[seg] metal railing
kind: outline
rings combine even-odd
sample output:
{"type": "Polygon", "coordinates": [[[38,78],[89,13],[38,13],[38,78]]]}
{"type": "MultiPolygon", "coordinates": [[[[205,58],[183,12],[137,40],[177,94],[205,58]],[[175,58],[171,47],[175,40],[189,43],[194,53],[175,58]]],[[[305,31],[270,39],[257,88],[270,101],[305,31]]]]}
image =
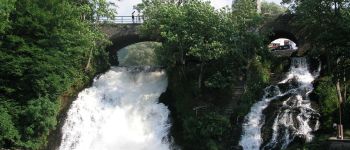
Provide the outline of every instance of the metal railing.
{"type": "Polygon", "coordinates": [[[145,19],[144,16],[133,16],[135,17],[129,16],[118,16],[114,17],[114,19],[100,18],[100,22],[104,22],[118,24],[141,24],[143,23],[145,19]]]}

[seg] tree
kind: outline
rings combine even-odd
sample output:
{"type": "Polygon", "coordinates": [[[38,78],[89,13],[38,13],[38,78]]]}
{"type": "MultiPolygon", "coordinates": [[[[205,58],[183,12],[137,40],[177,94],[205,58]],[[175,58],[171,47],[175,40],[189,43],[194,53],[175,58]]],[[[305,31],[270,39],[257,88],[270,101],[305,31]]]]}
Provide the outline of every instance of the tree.
{"type": "Polygon", "coordinates": [[[269,2],[263,1],[261,5],[261,13],[264,15],[273,15],[271,16],[279,15],[285,13],[287,9],[284,7],[273,2],[269,2]]]}
{"type": "Polygon", "coordinates": [[[10,12],[14,9],[14,5],[16,1],[17,0],[0,0],[0,21],[1,19],[0,26],[0,34],[4,33],[4,32],[9,26],[9,18],[10,12]]]}
{"type": "Polygon", "coordinates": [[[320,105],[320,107],[323,109],[320,109],[321,114],[324,124],[323,126],[326,128],[331,129],[333,128],[332,125],[336,120],[336,118],[333,118],[338,106],[336,88],[332,82],[331,78],[327,77],[329,78],[325,77],[320,83],[315,91],[319,97],[320,105]]]}
{"type": "Polygon", "coordinates": [[[50,130],[56,127],[57,121],[56,116],[58,115],[59,105],[56,105],[57,101],[54,100],[54,102],[50,101],[47,97],[40,97],[40,98],[33,100],[29,101],[28,104],[27,108],[22,112],[21,117],[23,120],[24,124],[23,128],[25,134],[24,134],[22,138],[23,142],[21,145],[28,148],[35,149],[39,149],[42,145],[46,144],[46,141],[41,137],[45,137],[48,136],[50,130]]]}
{"type": "Polygon", "coordinates": [[[3,107],[0,107],[0,143],[0,147],[5,148],[10,148],[9,145],[12,145],[17,140],[20,138],[19,135],[18,131],[16,128],[14,123],[13,122],[13,118],[9,113],[7,109],[3,107]]]}
{"type": "Polygon", "coordinates": [[[199,89],[202,87],[203,77],[207,63],[227,60],[236,61],[240,59],[246,62],[250,59],[254,58],[261,49],[262,39],[257,30],[258,25],[261,20],[256,11],[256,4],[249,0],[242,0],[236,1],[233,5],[233,11],[227,8],[220,10],[215,10],[209,3],[196,0],[186,2],[179,5],[169,2],[160,2],[156,0],[152,1],[144,1],[144,14],[147,19],[141,29],[144,34],[151,35],[160,39],[163,43],[163,47],[156,53],[160,56],[161,62],[167,66],[185,65],[187,61],[198,62],[199,70],[197,83],[199,89]]]}
{"type": "Polygon", "coordinates": [[[105,0],[91,0],[90,2],[89,0],[89,5],[92,11],[91,13],[94,17],[92,18],[94,18],[96,22],[100,22],[101,17],[105,17],[108,21],[109,18],[114,18],[116,13],[115,10],[111,9],[110,5],[112,5],[105,0]]]}
{"type": "MultiPolygon", "coordinates": [[[[0,118],[0,147],[15,149],[38,149],[43,147],[47,142],[47,136],[50,130],[54,129],[57,123],[57,117],[60,105],[58,101],[58,97],[75,86],[80,86],[88,80],[90,76],[96,73],[98,68],[108,67],[107,56],[104,48],[108,43],[107,39],[94,23],[96,18],[83,17],[92,14],[95,7],[86,1],[82,0],[48,0],[44,3],[39,0],[1,0],[0,5],[0,35],[0,118]],[[92,66],[90,70],[85,72],[86,63],[92,66]]],[[[105,0],[93,1],[98,4],[106,4],[105,0]]],[[[108,14],[108,12],[97,12],[101,14],[108,14]]]]}
{"type": "Polygon", "coordinates": [[[163,62],[169,65],[179,64],[184,65],[188,59],[193,58],[200,62],[200,70],[198,80],[198,88],[201,88],[202,79],[205,63],[219,58],[225,54],[223,44],[219,41],[222,34],[220,30],[221,28],[220,24],[224,21],[221,18],[222,14],[214,9],[209,3],[205,3],[198,1],[191,1],[179,7],[176,4],[168,3],[150,6],[146,8],[144,13],[148,19],[143,26],[143,30],[145,34],[161,35],[161,38],[166,40],[163,44],[163,51],[159,52],[162,56],[163,62]]]}

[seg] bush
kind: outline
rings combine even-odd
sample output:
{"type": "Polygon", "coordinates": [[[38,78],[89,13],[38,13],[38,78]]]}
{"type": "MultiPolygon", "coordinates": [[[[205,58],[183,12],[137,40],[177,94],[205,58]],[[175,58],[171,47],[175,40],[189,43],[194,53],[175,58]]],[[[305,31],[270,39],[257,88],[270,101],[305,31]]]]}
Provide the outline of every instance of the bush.
{"type": "Polygon", "coordinates": [[[0,147],[5,148],[10,148],[9,146],[13,144],[17,140],[19,139],[19,134],[13,122],[13,120],[12,116],[8,113],[7,109],[0,106],[0,143],[0,147]]]}
{"type": "Polygon", "coordinates": [[[202,116],[194,117],[192,116],[185,119],[184,120],[183,126],[184,130],[184,139],[189,142],[187,144],[186,142],[186,147],[191,148],[199,148],[204,150],[211,149],[223,149],[218,147],[220,147],[220,143],[230,130],[231,126],[228,118],[216,113],[212,112],[211,113],[205,114],[202,116]],[[203,146],[193,145],[193,142],[197,144],[201,145],[203,146]]]}
{"type": "Polygon", "coordinates": [[[46,137],[51,129],[54,129],[57,123],[56,116],[58,115],[59,105],[56,101],[52,102],[46,97],[42,97],[37,99],[29,101],[27,106],[26,107],[22,112],[20,116],[22,126],[23,134],[21,138],[21,142],[19,142],[16,144],[31,149],[38,149],[44,144],[46,144],[46,137]]]}
{"type": "Polygon", "coordinates": [[[248,71],[247,76],[246,87],[247,87],[246,91],[243,96],[243,100],[245,104],[249,104],[250,105],[255,102],[258,101],[262,94],[263,89],[268,85],[270,78],[269,64],[268,63],[264,63],[258,59],[260,58],[258,57],[256,58],[251,60],[251,61],[247,69],[248,71]]]}
{"type": "Polygon", "coordinates": [[[4,18],[6,25],[0,22],[0,93],[0,147],[7,147],[13,149],[37,149],[42,148],[46,142],[46,137],[50,131],[57,125],[56,118],[58,114],[59,106],[58,97],[77,84],[86,83],[91,76],[96,73],[95,67],[100,68],[108,67],[108,58],[106,54],[105,47],[108,42],[104,34],[97,28],[91,25],[92,20],[86,20],[81,17],[81,13],[89,16],[88,4],[78,4],[70,0],[48,0],[44,2],[37,0],[25,1],[27,0],[10,0],[9,2],[1,3],[0,6],[11,4],[5,11],[6,15],[0,14],[0,18],[4,18]]]}
{"type": "Polygon", "coordinates": [[[322,119],[323,125],[326,129],[332,129],[332,125],[336,120],[336,116],[334,115],[338,109],[338,105],[337,92],[334,83],[333,84],[330,77],[326,77],[322,79],[319,84],[316,88],[315,92],[318,96],[319,97],[320,111],[322,119]]]}

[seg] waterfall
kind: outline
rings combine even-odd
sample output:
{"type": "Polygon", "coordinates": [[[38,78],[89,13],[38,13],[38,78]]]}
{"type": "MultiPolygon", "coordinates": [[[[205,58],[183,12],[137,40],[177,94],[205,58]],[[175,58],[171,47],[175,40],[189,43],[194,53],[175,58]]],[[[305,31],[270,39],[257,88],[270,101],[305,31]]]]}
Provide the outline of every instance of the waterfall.
{"type": "Polygon", "coordinates": [[[265,94],[261,100],[253,105],[249,113],[245,117],[243,125],[243,132],[239,144],[246,150],[273,149],[284,149],[297,137],[302,139],[307,142],[311,141],[313,137],[312,132],[318,130],[319,124],[318,120],[319,114],[311,107],[311,103],[308,96],[313,90],[312,82],[318,77],[320,69],[312,74],[309,70],[306,58],[300,57],[292,58],[291,63],[290,70],[287,74],[286,78],[276,85],[272,85],[264,89],[265,94]],[[272,134],[270,139],[262,139],[262,135],[261,130],[265,123],[265,117],[263,112],[273,100],[280,100],[282,103],[277,112],[271,128],[272,130],[272,134]],[[286,87],[287,84],[287,89],[282,92],[280,88],[282,87],[286,87]],[[265,141],[266,144],[262,146],[265,141]]]}
{"type": "Polygon", "coordinates": [[[165,72],[159,69],[147,68],[134,68],[112,67],[109,71],[94,80],[92,87],[86,89],[79,93],[78,97],[72,104],[68,112],[67,117],[62,129],[62,137],[61,144],[59,148],[61,150],[155,150],[166,150],[170,149],[170,143],[167,138],[170,125],[168,120],[169,112],[168,108],[163,104],[158,102],[159,95],[166,90],[167,84],[167,78],[165,72]]]}

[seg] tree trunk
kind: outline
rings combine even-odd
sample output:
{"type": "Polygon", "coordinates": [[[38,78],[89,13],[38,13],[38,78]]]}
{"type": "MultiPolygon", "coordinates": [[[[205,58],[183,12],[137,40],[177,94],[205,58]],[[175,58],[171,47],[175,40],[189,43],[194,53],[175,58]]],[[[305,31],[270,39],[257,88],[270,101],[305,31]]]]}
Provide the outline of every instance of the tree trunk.
{"type": "Polygon", "coordinates": [[[200,73],[198,79],[198,89],[201,89],[201,86],[202,84],[201,85],[202,81],[204,67],[204,62],[201,62],[200,71],[200,73]]]}
{"type": "Polygon", "coordinates": [[[180,50],[180,61],[183,66],[185,63],[184,56],[184,52],[182,44],[182,43],[181,41],[179,46],[180,50]]]}
{"type": "Polygon", "coordinates": [[[338,137],[340,137],[340,139],[343,139],[343,131],[341,127],[342,127],[342,115],[343,111],[342,113],[343,107],[343,99],[341,90],[340,83],[339,78],[336,84],[336,88],[338,97],[339,105],[339,126],[338,133],[338,137]]]}
{"type": "Polygon", "coordinates": [[[347,81],[346,77],[346,73],[344,68],[343,77],[344,75],[343,81],[344,87],[344,91],[343,94],[344,92],[343,97],[344,103],[347,99],[347,86],[346,81],[347,81]]]}
{"type": "Polygon", "coordinates": [[[181,66],[182,78],[183,76],[186,80],[185,68],[185,65],[184,52],[181,42],[179,46],[180,46],[180,60],[181,66]]]}
{"type": "Polygon", "coordinates": [[[95,48],[95,42],[93,46],[93,47],[90,48],[89,56],[88,61],[85,68],[85,72],[88,72],[90,70],[91,66],[92,53],[94,48],[95,48]]]}
{"type": "Polygon", "coordinates": [[[330,63],[331,60],[329,55],[326,56],[327,60],[327,71],[330,75],[332,73],[331,68],[331,61],[330,63]]]}

